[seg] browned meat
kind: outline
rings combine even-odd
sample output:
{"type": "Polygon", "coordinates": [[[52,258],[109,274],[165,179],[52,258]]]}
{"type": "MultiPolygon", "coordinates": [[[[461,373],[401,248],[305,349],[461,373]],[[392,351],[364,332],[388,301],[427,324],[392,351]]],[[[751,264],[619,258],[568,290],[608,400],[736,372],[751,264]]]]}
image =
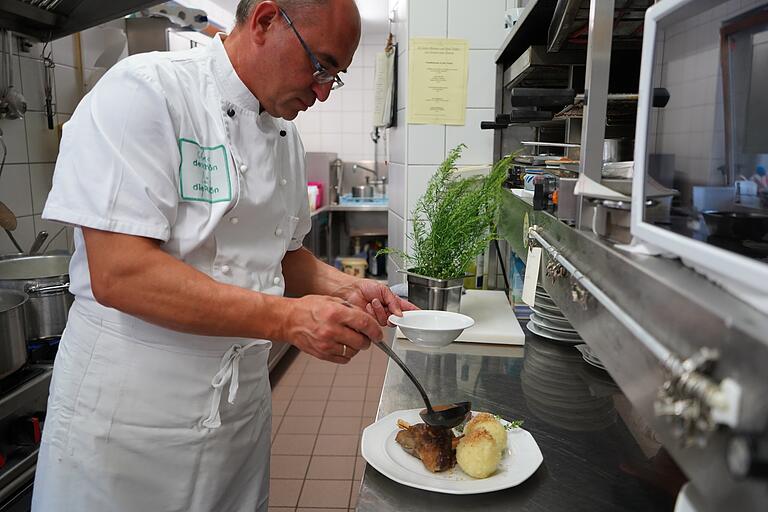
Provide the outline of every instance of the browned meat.
{"type": "Polygon", "coordinates": [[[399,431],[396,436],[396,442],[401,445],[406,452],[420,459],[428,470],[432,472],[440,472],[453,468],[456,464],[454,436],[451,429],[438,427],[431,427],[421,422],[399,431]]]}

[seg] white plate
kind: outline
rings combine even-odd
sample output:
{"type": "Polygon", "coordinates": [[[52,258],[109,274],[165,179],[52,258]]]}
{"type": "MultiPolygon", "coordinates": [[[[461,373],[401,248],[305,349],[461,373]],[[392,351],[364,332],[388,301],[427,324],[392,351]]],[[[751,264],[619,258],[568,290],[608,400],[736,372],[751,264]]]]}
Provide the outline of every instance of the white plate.
{"type": "Polygon", "coordinates": [[[582,357],[584,361],[593,366],[606,371],[605,367],[596,355],[594,354],[589,346],[585,344],[580,344],[575,347],[581,352],[582,357]]]}
{"type": "Polygon", "coordinates": [[[550,320],[569,323],[566,317],[565,317],[560,314],[556,314],[550,311],[541,309],[536,306],[530,308],[536,315],[540,317],[545,319],[550,320]]]}
{"type": "MultiPolygon", "coordinates": [[[[412,424],[421,422],[418,409],[395,411],[363,430],[362,443],[362,456],[368,463],[385,476],[404,485],[425,490],[449,494],[475,494],[495,491],[519,485],[531,476],[544,460],[535,439],[525,430],[521,428],[512,429],[507,432],[508,446],[496,472],[490,477],[483,479],[475,479],[465,474],[457,464],[452,470],[439,473],[433,473],[427,470],[419,459],[407,453],[394,441],[398,431],[397,420],[402,419],[412,424]]],[[[508,422],[502,419],[501,423],[507,426],[508,422]]]]}
{"type": "Polygon", "coordinates": [[[553,303],[549,303],[542,301],[536,301],[534,305],[537,309],[542,309],[553,314],[562,314],[561,310],[558,306],[553,303]]]}
{"type": "Polygon", "coordinates": [[[552,331],[548,331],[543,329],[530,321],[526,324],[526,328],[533,333],[537,335],[548,339],[572,343],[584,343],[581,337],[577,335],[569,335],[566,333],[557,333],[552,331]]]}
{"type": "Polygon", "coordinates": [[[554,322],[538,316],[534,312],[528,317],[533,323],[539,327],[555,331],[562,332],[566,334],[579,334],[576,330],[571,327],[567,327],[563,324],[554,322]]]}

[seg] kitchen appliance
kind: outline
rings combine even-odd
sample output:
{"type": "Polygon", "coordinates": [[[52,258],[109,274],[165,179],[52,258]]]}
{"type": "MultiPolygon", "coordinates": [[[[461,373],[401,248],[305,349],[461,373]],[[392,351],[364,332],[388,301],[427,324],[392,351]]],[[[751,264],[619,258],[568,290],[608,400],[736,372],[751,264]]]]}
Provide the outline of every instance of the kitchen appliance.
{"type": "Polygon", "coordinates": [[[764,285],[768,278],[768,239],[765,229],[768,207],[758,193],[759,187],[738,186],[749,181],[760,183],[757,171],[768,164],[768,139],[763,121],[768,117],[768,105],[765,101],[764,85],[768,73],[768,4],[764,0],[743,3],[675,1],[653,9],[647,20],[644,38],[634,168],[632,234],[655,251],[674,255],[764,312],[768,312],[768,292],[764,285]],[[660,174],[655,159],[661,153],[674,155],[674,188],[680,191],[669,222],[657,220],[644,204],[649,195],[648,181],[660,174]],[[697,81],[679,80],[676,74],[680,66],[672,63],[676,54],[697,60],[697,81]],[[669,107],[662,111],[652,109],[648,92],[660,85],[670,91],[669,107]],[[674,33],[704,20],[708,22],[696,30],[697,44],[681,53],[683,44],[674,33]],[[700,92],[704,93],[696,101],[691,98],[700,92]]]}
{"type": "Polygon", "coordinates": [[[148,7],[162,3],[157,0],[111,0],[106,2],[102,0],[82,0],[78,1],[60,0],[7,0],[0,3],[0,28],[5,28],[21,34],[31,36],[40,41],[51,41],[136,12],[148,7]]]}
{"type": "Polygon", "coordinates": [[[27,351],[24,312],[24,306],[28,299],[27,295],[21,292],[13,290],[0,290],[0,379],[4,378],[21,368],[27,362],[27,351]]]}
{"type": "Polygon", "coordinates": [[[13,289],[29,294],[29,300],[25,306],[25,321],[28,340],[43,339],[60,336],[66,324],[69,309],[75,299],[69,292],[69,255],[44,255],[42,256],[24,256],[0,261],[0,288],[13,289]]]}
{"type": "Polygon", "coordinates": [[[52,364],[43,365],[27,365],[10,375],[0,380],[0,462],[0,511],[29,511],[34,477],[52,372],[52,364]]]}

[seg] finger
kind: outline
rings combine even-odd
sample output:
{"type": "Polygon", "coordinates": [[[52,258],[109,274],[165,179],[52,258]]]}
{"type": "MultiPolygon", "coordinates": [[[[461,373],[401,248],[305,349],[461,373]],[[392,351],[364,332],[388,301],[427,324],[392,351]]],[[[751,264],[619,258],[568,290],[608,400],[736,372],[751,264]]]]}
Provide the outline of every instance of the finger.
{"type": "Polygon", "coordinates": [[[343,323],[352,329],[367,337],[371,341],[377,341],[383,339],[383,334],[381,328],[373,317],[369,314],[364,313],[362,310],[349,309],[348,311],[348,315],[343,323]]]}
{"type": "Polygon", "coordinates": [[[384,286],[380,286],[380,293],[382,301],[388,312],[397,316],[402,316],[402,312],[400,304],[400,300],[388,287],[384,286]]]}
{"type": "Polygon", "coordinates": [[[387,311],[378,299],[373,299],[371,306],[373,310],[375,316],[380,326],[386,326],[387,324],[389,315],[387,311]]]}
{"type": "MultiPolygon", "coordinates": [[[[346,345],[348,348],[348,353],[350,349],[358,351],[367,349],[370,344],[370,340],[365,335],[358,331],[349,327],[344,327],[334,339],[340,344],[346,345]]],[[[338,350],[334,350],[334,353],[339,352],[340,354],[342,349],[339,345],[338,350]]]]}
{"type": "Polygon", "coordinates": [[[350,346],[341,343],[337,346],[339,346],[339,353],[338,355],[344,358],[349,359],[353,358],[359,351],[350,346]]]}
{"type": "Polygon", "coordinates": [[[397,298],[400,306],[403,311],[407,311],[420,310],[420,308],[408,301],[399,297],[397,298]]]}

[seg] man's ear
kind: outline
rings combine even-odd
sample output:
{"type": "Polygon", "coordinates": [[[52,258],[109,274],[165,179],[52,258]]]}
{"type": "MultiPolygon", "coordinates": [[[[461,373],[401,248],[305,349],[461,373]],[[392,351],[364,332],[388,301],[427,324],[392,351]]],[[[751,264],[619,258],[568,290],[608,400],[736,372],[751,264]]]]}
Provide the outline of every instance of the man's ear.
{"type": "Polygon", "coordinates": [[[252,41],[259,45],[263,45],[266,39],[268,32],[274,30],[280,19],[280,13],[279,8],[273,1],[266,1],[258,4],[254,7],[248,22],[252,41]]]}

